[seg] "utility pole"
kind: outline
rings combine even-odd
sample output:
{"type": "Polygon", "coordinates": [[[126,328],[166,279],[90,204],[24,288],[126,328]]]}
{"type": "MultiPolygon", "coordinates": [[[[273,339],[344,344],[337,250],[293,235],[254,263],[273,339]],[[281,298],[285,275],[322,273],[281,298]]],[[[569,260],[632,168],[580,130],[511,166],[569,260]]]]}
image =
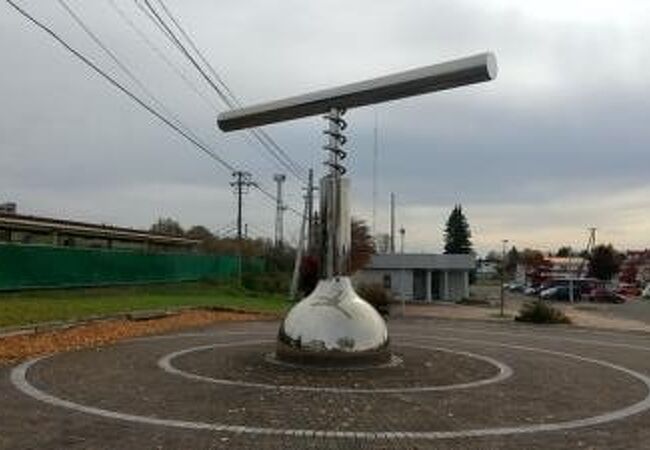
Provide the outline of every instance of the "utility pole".
{"type": "Polygon", "coordinates": [[[597,228],[593,227],[588,228],[590,235],[586,250],[588,254],[592,254],[591,253],[596,245],[596,234],[597,228]]]}
{"type": "Polygon", "coordinates": [[[297,296],[300,273],[303,254],[306,239],[305,234],[307,220],[308,220],[310,204],[312,199],[311,195],[313,191],[311,186],[312,180],[312,170],[310,169],[309,185],[307,189],[307,192],[304,197],[305,205],[301,223],[299,238],[294,265],[294,267],[288,300],[293,301],[297,300],[297,296]]]}
{"type": "Polygon", "coordinates": [[[242,248],[243,244],[242,221],[242,207],[243,195],[248,193],[250,188],[254,184],[251,180],[251,176],[250,172],[240,171],[233,172],[233,177],[235,177],[235,181],[230,183],[234,188],[237,198],[237,238],[238,242],[237,249],[237,267],[238,281],[241,286],[242,283],[242,248]]]}
{"type": "Polygon", "coordinates": [[[285,208],[283,201],[282,194],[283,196],[282,186],[286,179],[286,175],[282,174],[276,174],[272,177],[277,184],[277,196],[276,211],[275,234],[275,245],[277,248],[281,248],[283,244],[283,215],[285,208]]]}
{"type": "Polygon", "coordinates": [[[390,253],[393,254],[395,253],[395,194],[391,191],[390,198],[390,253]]]}
{"type": "Polygon", "coordinates": [[[405,228],[403,227],[401,227],[399,231],[400,233],[400,253],[404,254],[404,248],[405,232],[405,228]]]}
{"type": "Polygon", "coordinates": [[[597,228],[593,227],[588,228],[589,234],[587,245],[584,252],[586,257],[582,259],[578,268],[576,275],[577,278],[581,278],[585,276],[585,268],[587,261],[590,257],[593,250],[596,245],[596,234],[597,228]]]}
{"type": "Polygon", "coordinates": [[[506,253],[505,251],[508,240],[504,239],[502,242],[502,249],[501,272],[500,295],[500,317],[504,317],[504,302],[505,290],[504,292],[505,277],[506,263],[505,259],[506,253]]]}
{"type": "Polygon", "coordinates": [[[308,252],[311,251],[313,244],[312,240],[313,238],[313,223],[314,201],[314,192],[318,189],[314,186],[313,173],[313,169],[309,169],[308,174],[308,185],[306,189],[306,193],[307,211],[306,210],[307,230],[306,234],[307,238],[306,240],[307,242],[306,247],[308,252]]]}
{"type": "Polygon", "coordinates": [[[233,172],[233,177],[235,177],[235,181],[231,182],[230,185],[233,186],[235,193],[237,196],[237,239],[241,242],[243,234],[242,221],[242,205],[243,195],[248,193],[250,187],[255,184],[251,181],[251,176],[250,172],[240,171],[233,172]]]}

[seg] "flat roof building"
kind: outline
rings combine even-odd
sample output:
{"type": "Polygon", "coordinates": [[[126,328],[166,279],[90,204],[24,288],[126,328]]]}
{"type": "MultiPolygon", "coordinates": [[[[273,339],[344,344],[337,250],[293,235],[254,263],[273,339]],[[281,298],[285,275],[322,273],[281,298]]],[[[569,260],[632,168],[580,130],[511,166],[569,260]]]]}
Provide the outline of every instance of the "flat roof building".
{"type": "Polygon", "coordinates": [[[441,301],[458,301],[469,297],[469,274],[476,268],[475,255],[457,254],[402,254],[379,254],[373,255],[369,264],[363,269],[353,276],[356,284],[371,283],[379,283],[391,291],[396,298],[408,301],[420,301],[424,302],[441,301]]]}
{"type": "Polygon", "coordinates": [[[115,248],[157,250],[179,250],[186,251],[196,249],[200,241],[180,236],[172,236],[157,234],[142,230],[83,222],[43,217],[0,212],[0,242],[55,245],[100,248],[115,248]]]}

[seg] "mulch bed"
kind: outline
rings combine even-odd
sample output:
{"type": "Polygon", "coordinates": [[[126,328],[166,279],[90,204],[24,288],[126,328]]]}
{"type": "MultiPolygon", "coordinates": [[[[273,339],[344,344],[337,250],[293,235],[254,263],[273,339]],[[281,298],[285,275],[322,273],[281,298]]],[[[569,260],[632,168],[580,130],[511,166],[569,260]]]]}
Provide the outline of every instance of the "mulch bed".
{"type": "Polygon", "coordinates": [[[180,312],[171,316],[149,320],[132,320],[124,319],[104,321],[83,324],[64,329],[22,335],[8,336],[0,339],[0,363],[13,363],[31,357],[58,352],[104,345],[130,338],[163,333],[178,330],[209,325],[218,322],[225,322],[259,320],[272,318],[273,316],[261,314],[225,311],[197,310],[180,312]]]}

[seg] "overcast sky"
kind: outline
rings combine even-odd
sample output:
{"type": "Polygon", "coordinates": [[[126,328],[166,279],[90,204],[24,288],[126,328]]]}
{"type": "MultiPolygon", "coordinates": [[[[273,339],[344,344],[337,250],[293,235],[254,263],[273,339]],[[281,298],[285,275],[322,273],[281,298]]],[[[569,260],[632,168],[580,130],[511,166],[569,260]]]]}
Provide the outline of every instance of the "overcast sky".
{"type": "MultiPolygon", "coordinates": [[[[650,247],[650,3],[646,0],[593,1],[567,0],[465,0],[249,1],[165,0],[221,76],[244,103],[254,103],[351,82],[489,50],[496,53],[500,74],[494,82],[348,111],[348,166],[353,185],[353,214],[372,222],[373,127],[376,119],[379,136],[377,230],[387,231],[389,192],[397,193],[398,225],[406,228],[406,251],[440,251],[445,219],[455,203],[462,204],[471,225],[477,251],[499,248],[502,238],[518,246],[554,249],[562,245],[585,246],[588,226],[598,227],[598,240],[623,248],[650,247]]],[[[160,216],[174,217],[184,225],[203,224],[214,230],[228,227],[235,220],[235,199],[230,189],[231,173],[207,158],[70,55],[51,38],[16,13],[7,3],[0,1],[0,201],[17,201],[20,212],[146,228],[160,216]]],[[[281,171],[241,132],[225,135],[215,128],[216,113],[226,107],[131,0],[113,1],[203,95],[197,95],[121,18],[108,0],[66,0],[88,25],[167,107],[235,167],[250,170],[259,183],[273,190],[272,174],[281,171]]],[[[293,159],[322,175],[322,118],[310,118],[265,128],[293,159]]],[[[141,92],[94,44],[55,1],[16,0],[141,96],[141,92]]],[[[274,207],[255,190],[245,199],[245,219],[254,235],[273,235],[274,207]]],[[[298,182],[290,178],[286,186],[288,203],[300,210],[302,196],[298,182]]],[[[295,239],[298,218],[287,213],[287,234],[295,239]]]]}

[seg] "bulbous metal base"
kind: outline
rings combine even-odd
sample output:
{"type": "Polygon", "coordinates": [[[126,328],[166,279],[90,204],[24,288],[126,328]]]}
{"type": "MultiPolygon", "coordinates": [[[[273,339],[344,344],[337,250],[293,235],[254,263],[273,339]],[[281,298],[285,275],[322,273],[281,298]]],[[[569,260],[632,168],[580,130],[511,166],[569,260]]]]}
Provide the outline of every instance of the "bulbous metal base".
{"type": "Polygon", "coordinates": [[[321,280],[312,294],[302,300],[292,308],[282,322],[278,335],[276,357],[280,360],[296,364],[329,366],[336,365],[344,366],[378,364],[384,364],[390,360],[389,341],[386,325],[379,313],[368,303],[356,294],[348,277],[336,277],[331,279],[321,280]]]}

